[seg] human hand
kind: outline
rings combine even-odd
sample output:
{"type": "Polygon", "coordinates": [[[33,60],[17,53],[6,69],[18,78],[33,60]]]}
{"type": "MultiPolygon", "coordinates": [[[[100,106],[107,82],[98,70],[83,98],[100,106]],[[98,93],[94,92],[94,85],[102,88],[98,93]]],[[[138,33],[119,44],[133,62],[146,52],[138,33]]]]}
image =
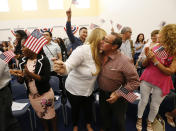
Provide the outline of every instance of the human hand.
{"type": "Polygon", "coordinates": [[[71,19],[72,12],[70,7],[69,10],[66,11],[66,13],[68,21],[72,20],[71,19]]]}
{"type": "Polygon", "coordinates": [[[154,57],[155,56],[152,50],[149,49],[149,47],[146,47],[145,50],[145,54],[147,58],[147,59],[152,60],[154,57]]]}
{"type": "Polygon", "coordinates": [[[105,101],[109,102],[111,104],[113,104],[119,97],[115,91],[111,93],[110,98],[105,101]]]}
{"type": "Polygon", "coordinates": [[[54,63],[53,67],[54,71],[62,75],[63,73],[64,75],[66,71],[66,67],[63,61],[59,60],[55,60],[54,63]]]}
{"type": "Polygon", "coordinates": [[[9,71],[11,75],[20,76],[18,77],[23,77],[24,75],[22,71],[21,70],[17,70],[13,69],[15,70],[10,69],[9,71]]]}

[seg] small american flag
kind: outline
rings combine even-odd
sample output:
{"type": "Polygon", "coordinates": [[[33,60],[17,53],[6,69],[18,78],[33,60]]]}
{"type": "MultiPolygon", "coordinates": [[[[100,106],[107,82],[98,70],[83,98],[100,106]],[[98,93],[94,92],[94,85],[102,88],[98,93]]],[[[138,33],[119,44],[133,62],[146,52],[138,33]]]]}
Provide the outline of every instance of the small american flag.
{"type": "Polygon", "coordinates": [[[168,55],[164,49],[163,45],[162,47],[161,45],[158,49],[154,50],[154,54],[159,58],[161,59],[165,59],[169,56],[168,55]]]}
{"type": "Polygon", "coordinates": [[[100,20],[101,23],[105,23],[106,22],[103,18],[101,19],[100,20]]]}
{"type": "Polygon", "coordinates": [[[122,25],[121,24],[117,24],[117,28],[119,31],[122,27],[122,25]]]}
{"type": "Polygon", "coordinates": [[[0,58],[6,63],[8,63],[14,56],[15,58],[15,54],[10,50],[5,52],[1,54],[0,53],[0,58]]]}
{"type": "Polygon", "coordinates": [[[111,25],[114,23],[112,22],[114,21],[110,20],[111,25]]]}
{"type": "Polygon", "coordinates": [[[124,87],[120,87],[116,92],[117,94],[123,97],[128,101],[131,103],[132,103],[136,100],[138,96],[134,94],[134,93],[129,91],[125,88],[124,87]]]}
{"type": "Polygon", "coordinates": [[[76,0],[72,0],[72,4],[74,5],[78,5],[80,3],[76,0]]]}
{"type": "Polygon", "coordinates": [[[37,54],[39,53],[43,46],[47,43],[48,43],[47,39],[42,35],[38,29],[36,29],[36,31],[35,29],[27,39],[24,44],[25,48],[26,47],[37,54]]]}
{"type": "Polygon", "coordinates": [[[91,23],[90,25],[90,29],[98,28],[99,26],[95,24],[91,23]]]}

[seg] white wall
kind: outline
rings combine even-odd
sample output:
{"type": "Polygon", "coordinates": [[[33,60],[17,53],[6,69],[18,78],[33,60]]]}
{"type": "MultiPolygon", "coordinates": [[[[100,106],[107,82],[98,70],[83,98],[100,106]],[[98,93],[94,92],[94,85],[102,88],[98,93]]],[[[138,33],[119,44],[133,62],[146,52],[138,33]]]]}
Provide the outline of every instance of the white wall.
{"type": "MultiPolygon", "coordinates": [[[[132,28],[133,32],[132,39],[136,39],[136,35],[141,32],[144,33],[147,38],[150,38],[150,34],[152,30],[156,29],[160,29],[159,25],[162,21],[166,21],[166,23],[176,23],[176,14],[175,16],[176,8],[176,0],[99,0],[100,4],[100,15],[97,17],[74,17],[73,15],[72,24],[75,25],[87,25],[88,28],[90,23],[94,23],[99,25],[103,28],[109,33],[111,28],[110,20],[114,21],[114,25],[115,31],[119,32],[116,27],[115,24],[118,23],[123,25],[124,26],[129,26],[132,28]],[[101,23],[100,21],[101,17],[107,21],[105,23],[101,23]]],[[[2,21],[0,20],[0,41],[8,39],[8,35],[14,38],[10,30],[1,30],[1,29],[8,28],[25,27],[23,28],[32,27],[47,27],[60,26],[58,27],[53,29],[53,36],[56,37],[54,36],[66,37],[65,31],[64,31],[63,27],[65,26],[66,18],[60,18],[56,19],[38,19],[28,20],[6,21],[2,21]]],[[[97,9],[99,9],[98,6],[97,9]]]]}
{"type": "MultiPolygon", "coordinates": [[[[105,23],[103,27],[107,30],[110,31],[111,25],[109,21],[111,18],[114,22],[115,23],[119,23],[123,25],[124,26],[129,26],[132,28],[133,32],[132,39],[136,39],[136,35],[140,33],[144,33],[148,39],[149,37],[150,39],[150,34],[152,30],[156,29],[160,29],[159,23],[160,25],[161,21],[166,21],[167,24],[171,23],[175,23],[176,25],[176,0],[100,0],[101,7],[101,11],[100,18],[105,18],[108,22],[105,23]]],[[[118,29],[114,26],[114,27],[118,33],[118,29]]]]}
{"type": "MultiPolygon", "coordinates": [[[[6,21],[0,21],[0,41],[7,40],[8,40],[9,35],[13,40],[14,38],[14,37],[10,30],[16,28],[21,28],[28,29],[31,33],[33,29],[29,28],[30,27],[46,28],[50,28],[53,27],[53,37],[59,37],[63,38],[67,37],[67,36],[64,29],[66,22],[66,18],[59,18],[57,19],[42,19],[24,20],[6,21]]],[[[74,17],[73,15],[72,20],[72,25],[76,25],[80,27],[83,26],[87,27],[89,30],[89,24],[93,21],[95,21],[97,17],[74,17]]],[[[76,34],[78,37],[78,32],[76,34]]]]}

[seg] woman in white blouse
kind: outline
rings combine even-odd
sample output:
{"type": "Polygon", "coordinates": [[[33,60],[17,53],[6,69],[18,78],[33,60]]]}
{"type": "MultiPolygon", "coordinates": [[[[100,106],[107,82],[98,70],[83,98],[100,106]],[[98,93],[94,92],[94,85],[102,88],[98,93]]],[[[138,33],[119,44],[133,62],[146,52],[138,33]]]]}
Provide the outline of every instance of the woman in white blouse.
{"type": "Polygon", "coordinates": [[[101,64],[100,59],[101,61],[99,47],[101,41],[106,34],[104,30],[100,28],[97,28],[92,31],[87,40],[85,44],[76,48],[72,53],[69,58],[66,62],[59,61],[54,61],[54,70],[58,73],[62,75],[64,75],[68,74],[68,76],[66,80],[65,87],[67,92],[67,96],[70,103],[72,107],[72,115],[73,127],[73,131],[78,131],[78,125],[79,115],[80,109],[84,109],[83,110],[86,122],[86,127],[88,131],[93,131],[92,126],[91,128],[92,114],[92,93],[94,89],[94,85],[98,74],[100,70],[101,64]]]}

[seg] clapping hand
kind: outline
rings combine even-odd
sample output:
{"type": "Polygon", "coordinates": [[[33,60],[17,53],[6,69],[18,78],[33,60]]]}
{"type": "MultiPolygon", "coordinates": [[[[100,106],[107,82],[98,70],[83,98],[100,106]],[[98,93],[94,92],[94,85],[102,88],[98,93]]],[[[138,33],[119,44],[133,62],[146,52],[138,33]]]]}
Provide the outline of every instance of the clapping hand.
{"type": "Polygon", "coordinates": [[[11,75],[20,76],[18,77],[23,77],[24,75],[22,71],[21,70],[17,70],[13,69],[15,70],[9,70],[11,75]]]}
{"type": "Polygon", "coordinates": [[[147,59],[152,60],[155,56],[152,50],[149,49],[149,47],[146,47],[145,50],[145,54],[147,58],[147,59]]]}

